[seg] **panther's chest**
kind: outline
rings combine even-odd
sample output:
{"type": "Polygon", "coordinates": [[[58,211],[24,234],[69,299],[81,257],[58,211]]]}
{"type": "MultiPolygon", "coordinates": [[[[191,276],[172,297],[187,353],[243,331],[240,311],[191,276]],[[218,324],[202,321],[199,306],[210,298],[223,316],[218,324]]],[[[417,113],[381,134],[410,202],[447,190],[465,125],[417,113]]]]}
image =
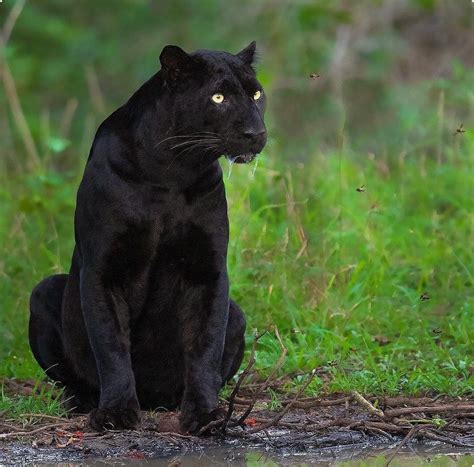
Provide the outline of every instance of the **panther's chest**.
{"type": "Polygon", "coordinates": [[[209,190],[200,196],[191,197],[181,192],[170,192],[159,198],[144,197],[134,211],[138,221],[131,223],[127,236],[133,246],[129,251],[131,256],[136,257],[133,262],[141,265],[141,273],[137,278],[141,284],[157,284],[151,287],[174,283],[183,280],[187,283],[203,283],[217,276],[225,265],[228,239],[228,229],[227,206],[223,186],[216,186],[215,190],[209,190]]]}
{"type": "Polygon", "coordinates": [[[217,190],[203,197],[195,198],[191,201],[182,195],[169,196],[150,206],[146,213],[146,218],[141,221],[141,225],[147,225],[146,234],[138,235],[138,231],[129,230],[129,237],[138,240],[132,242],[133,248],[130,252],[136,259],[128,258],[128,262],[141,264],[139,273],[132,276],[125,286],[135,310],[139,313],[145,309],[156,310],[175,309],[176,303],[184,297],[209,287],[213,288],[226,274],[226,262],[228,238],[227,206],[224,191],[217,190]]]}
{"type": "Polygon", "coordinates": [[[155,272],[166,275],[169,281],[182,280],[189,284],[203,284],[218,278],[220,272],[225,263],[227,244],[219,233],[219,225],[205,227],[190,221],[176,224],[172,230],[164,229],[159,242],[156,253],[155,272]]]}

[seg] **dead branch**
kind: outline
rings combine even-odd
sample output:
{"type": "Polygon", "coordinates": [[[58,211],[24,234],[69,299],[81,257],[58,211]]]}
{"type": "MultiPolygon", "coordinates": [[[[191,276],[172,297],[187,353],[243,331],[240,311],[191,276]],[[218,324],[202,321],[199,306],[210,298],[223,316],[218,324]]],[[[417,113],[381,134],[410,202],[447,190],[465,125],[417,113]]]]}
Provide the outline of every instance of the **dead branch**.
{"type": "MultiPolygon", "coordinates": [[[[278,415],[271,419],[266,423],[260,426],[250,430],[248,430],[248,433],[255,433],[277,425],[279,422],[289,411],[292,407],[294,405],[290,402],[278,415]]],[[[300,387],[293,400],[294,404],[298,399],[304,392],[314,378],[316,374],[316,369],[314,369],[307,378],[305,384],[300,387]]]]}
{"type": "MultiPolygon", "coordinates": [[[[301,430],[305,430],[310,426],[308,423],[290,422],[281,421],[280,420],[279,425],[280,426],[292,429],[301,430]]],[[[270,421],[270,419],[266,418],[258,417],[254,417],[255,422],[264,424],[270,421]]]]}
{"type": "Polygon", "coordinates": [[[381,422],[369,421],[364,422],[364,423],[367,427],[383,429],[383,430],[394,433],[404,433],[408,430],[411,429],[411,425],[409,426],[399,426],[391,423],[381,422]]]}
{"type": "Polygon", "coordinates": [[[199,438],[197,436],[184,434],[175,432],[157,432],[156,435],[160,437],[164,437],[166,438],[171,437],[175,437],[185,439],[196,440],[196,442],[199,438]]]}
{"type": "Polygon", "coordinates": [[[255,356],[257,341],[267,332],[263,330],[263,332],[259,334],[255,334],[252,344],[252,348],[249,360],[247,366],[244,370],[240,375],[232,392],[229,398],[229,404],[227,413],[222,426],[223,433],[225,433],[226,428],[232,416],[234,409],[235,403],[235,399],[242,384],[245,379],[250,373],[252,369],[256,362],[255,356]]]}
{"type": "Polygon", "coordinates": [[[397,417],[397,416],[416,413],[436,413],[464,411],[474,411],[474,404],[464,404],[442,404],[434,406],[409,407],[405,407],[396,409],[389,409],[385,411],[385,416],[389,418],[397,417]]]}
{"type": "Polygon", "coordinates": [[[0,434],[0,439],[5,439],[14,437],[29,436],[36,434],[40,432],[45,431],[52,428],[64,427],[67,423],[65,425],[64,421],[63,423],[58,423],[46,425],[40,427],[34,430],[26,431],[20,431],[4,433],[0,434]]]}
{"type": "MultiPolygon", "coordinates": [[[[318,398],[310,398],[310,400],[306,400],[297,401],[293,404],[293,408],[306,409],[317,407],[326,407],[340,405],[350,401],[352,398],[351,396],[342,398],[330,400],[322,400],[318,398]]],[[[291,400],[286,400],[282,402],[282,406],[291,403],[291,400]]]]}
{"type": "Polygon", "coordinates": [[[393,436],[381,429],[373,427],[367,427],[367,430],[371,432],[372,433],[378,434],[382,436],[391,441],[393,440],[393,436]]]}
{"type": "Polygon", "coordinates": [[[275,325],[275,333],[280,345],[282,350],[279,358],[277,362],[271,371],[267,378],[263,384],[259,389],[255,391],[254,395],[250,403],[245,411],[238,420],[236,424],[241,425],[252,411],[258,399],[258,396],[268,388],[273,378],[277,373],[283,364],[287,354],[288,350],[284,345],[279,334],[277,327],[275,325]]]}
{"type": "Polygon", "coordinates": [[[433,403],[432,399],[427,397],[415,398],[406,397],[402,396],[390,397],[370,397],[366,398],[373,403],[377,401],[384,411],[388,407],[413,406],[417,406],[428,405],[433,403]]]}
{"type": "Polygon", "coordinates": [[[451,444],[454,446],[468,448],[474,448],[474,444],[468,444],[460,442],[452,438],[445,436],[439,435],[430,431],[426,430],[426,428],[424,427],[417,432],[419,438],[421,435],[427,438],[438,441],[451,444]]]}
{"type": "Polygon", "coordinates": [[[200,428],[199,431],[195,435],[199,437],[207,433],[215,434],[214,433],[217,428],[221,428],[222,432],[224,432],[225,426],[224,426],[226,422],[227,418],[223,419],[213,420],[212,421],[205,425],[200,428]]]}
{"type": "Polygon", "coordinates": [[[379,417],[380,418],[384,418],[385,416],[383,411],[374,407],[372,403],[371,403],[366,399],[358,392],[354,390],[355,391],[351,391],[351,394],[356,401],[370,413],[379,417]]]}
{"type": "Polygon", "coordinates": [[[4,423],[0,423],[0,428],[10,430],[23,431],[23,429],[22,428],[16,427],[12,425],[4,423]]]}
{"type": "Polygon", "coordinates": [[[33,417],[37,418],[48,419],[52,420],[61,421],[64,423],[68,422],[70,421],[66,418],[48,415],[44,414],[28,413],[22,413],[21,416],[24,417],[33,417]]]}
{"type": "Polygon", "coordinates": [[[409,431],[402,441],[398,444],[396,448],[392,453],[387,460],[384,467],[388,467],[389,465],[392,461],[397,455],[403,446],[409,442],[412,439],[419,427],[413,426],[409,431]]]}

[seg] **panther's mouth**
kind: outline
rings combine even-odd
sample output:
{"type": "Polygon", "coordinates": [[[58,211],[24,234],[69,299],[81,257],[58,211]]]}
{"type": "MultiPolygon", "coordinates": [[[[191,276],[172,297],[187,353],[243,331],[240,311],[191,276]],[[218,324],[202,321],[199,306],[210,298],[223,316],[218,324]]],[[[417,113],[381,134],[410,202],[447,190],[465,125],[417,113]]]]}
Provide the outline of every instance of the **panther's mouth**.
{"type": "Polygon", "coordinates": [[[244,164],[252,162],[256,157],[258,155],[254,153],[245,153],[235,156],[226,155],[226,158],[233,163],[244,164]]]}

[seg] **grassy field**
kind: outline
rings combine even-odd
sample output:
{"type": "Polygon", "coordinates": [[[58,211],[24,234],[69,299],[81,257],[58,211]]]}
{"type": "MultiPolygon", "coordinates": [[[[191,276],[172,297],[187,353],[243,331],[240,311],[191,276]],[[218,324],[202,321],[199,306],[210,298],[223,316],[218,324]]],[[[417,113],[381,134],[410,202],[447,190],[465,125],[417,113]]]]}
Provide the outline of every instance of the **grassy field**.
{"type": "Polygon", "coordinates": [[[187,50],[202,48],[237,51],[256,38],[261,56],[257,74],[268,96],[267,122],[271,139],[257,166],[224,166],[230,208],[231,238],[228,258],[232,295],[247,313],[249,350],[255,329],[266,332],[257,345],[257,369],[264,375],[269,373],[281,354],[280,338],[289,353],[279,373],[288,392],[301,384],[307,373],[317,367],[317,376],[308,388],[310,395],[355,389],[365,394],[474,394],[474,252],[474,177],[473,70],[469,42],[472,33],[471,4],[444,0],[395,2],[341,1],[288,2],[283,0],[224,2],[220,0],[159,2],[115,0],[113,20],[105,2],[44,0],[40,2],[0,2],[0,156],[0,378],[36,381],[42,397],[12,396],[0,391],[0,411],[16,417],[29,412],[61,413],[57,392],[41,383],[44,375],[32,357],[27,342],[28,303],[30,291],[43,277],[68,270],[73,244],[73,218],[76,191],[96,127],[157,69],[160,50],[167,43],[179,44],[187,50]],[[464,131],[455,131],[464,122],[464,131]]]}
{"type": "MultiPolygon", "coordinates": [[[[285,387],[290,390],[304,379],[304,373],[317,367],[319,373],[308,390],[313,394],[356,389],[367,394],[397,394],[441,393],[452,395],[472,394],[474,384],[473,339],[474,334],[473,305],[473,160],[474,138],[467,133],[453,139],[447,150],[449,160],[442,164],[420,154],[387,160],[364,154],[315,154],[307,161],[286,166],[272,145],[259,160],[259,167],[235,166],[230,171],[223,161],[230,208],[231,230],[229,261],[232,295],[247,312],[249,344],[252,339],[252,329],[269,330],[257,346],[257,366],[264,375],[276,363],[281,351],[277,330],[289,352],[280,373],[291,375],[285,387]]],[[[79,174],[66,175],[42,170],[16,177],[2,177],[0,193],[0,287],[1,305],[0,376],[42,380],[42,374],[29,351],[26,334],[29,294],[34,284],[47,275],[68,270],[73,241],[73,214],[79,174]]],[[[56,413],[61,410],[54,396],[46,390],[40,399],[1,397],[0,411],[56,413]]]]}

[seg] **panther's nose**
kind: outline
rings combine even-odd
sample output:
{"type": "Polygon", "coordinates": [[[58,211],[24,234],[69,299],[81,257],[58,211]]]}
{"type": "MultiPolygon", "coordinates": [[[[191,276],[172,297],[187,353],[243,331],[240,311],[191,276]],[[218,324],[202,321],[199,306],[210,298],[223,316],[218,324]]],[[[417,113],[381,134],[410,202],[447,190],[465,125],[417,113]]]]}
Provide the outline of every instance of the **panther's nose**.
{"type": "Polygon", "coordinates": [[[262,150],[266,143],[266,131],[264,127],[257,127],[255,128],[251,128],[244,131],[243,135],[246,141],[249,145],[249,149],[254,153],[258,153],[262,150]]]}
{"type": "Polygon", "coordinates": [[[255,129],[251,128],[253,129],[248,129],[243,132],[244,137],[250,140],[257,141],[261,139],[265,135],[266,131],[265,129],[255,129]]]}

